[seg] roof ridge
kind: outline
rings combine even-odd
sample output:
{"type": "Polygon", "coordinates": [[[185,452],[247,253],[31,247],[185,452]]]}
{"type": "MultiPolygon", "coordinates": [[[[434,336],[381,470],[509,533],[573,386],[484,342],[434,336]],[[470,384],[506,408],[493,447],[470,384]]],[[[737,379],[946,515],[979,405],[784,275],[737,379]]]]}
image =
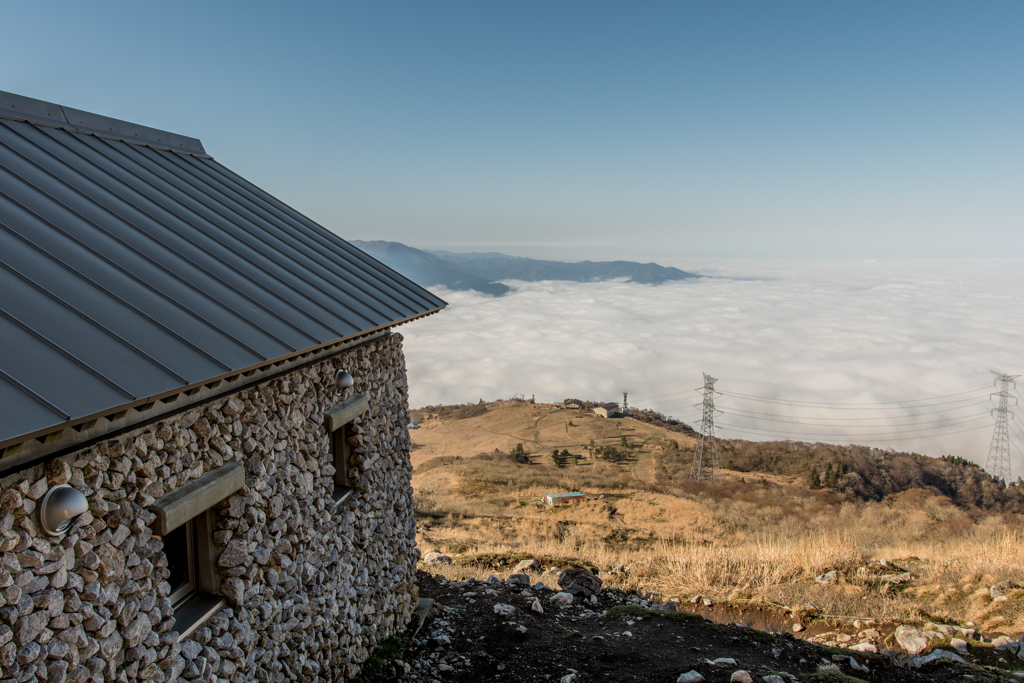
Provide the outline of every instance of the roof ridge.
{"type": "Polygon", "coordinates": [[[136,144],[141,144],[202,157],[210,158],[199,139],[177,134],[28,97],[0,90],[0,117],[25,121],[32,123],[58,127],[80,133],[96,135],[136,144]]]}

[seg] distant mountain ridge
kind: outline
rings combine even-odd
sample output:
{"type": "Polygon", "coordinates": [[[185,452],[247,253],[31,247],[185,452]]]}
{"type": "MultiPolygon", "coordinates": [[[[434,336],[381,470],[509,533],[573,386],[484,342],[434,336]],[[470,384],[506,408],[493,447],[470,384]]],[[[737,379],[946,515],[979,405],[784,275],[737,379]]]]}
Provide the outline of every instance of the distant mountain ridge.
{"type": "Polygon", "coordinates": [[[696,278],[701,276],[672,267],[627,261],[596,262],[586,261],[573,263],[516,257],[497,253],[458,253],[447,251],[432,251],[416,249],[397,242],[353,240],[351,243],[423,286],[440,286],[459,291],[472,290],[497,296],[503,295],[512,289],[498,281],[509,279],[528,281],[556,280],[582,282],[600,281],[625,277],[631,282],[655,285],[666,282],[696,278]]]}

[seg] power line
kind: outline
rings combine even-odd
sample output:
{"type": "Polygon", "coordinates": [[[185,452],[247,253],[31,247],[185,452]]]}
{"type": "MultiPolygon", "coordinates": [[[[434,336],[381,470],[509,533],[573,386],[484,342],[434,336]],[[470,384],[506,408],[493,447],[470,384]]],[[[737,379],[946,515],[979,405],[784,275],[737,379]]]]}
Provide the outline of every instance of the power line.
{"type": "MultiPolygon", "coordinates": [[[[911,429],[903,430],[896,432],[877,432],[854,434],[851,436],[859,437],[884,436],[888,434],[897,435],[913,432],[923,432],[933,431],[937,429],[942,429],[942,427],[927,427],[929,428],[911,429]]],[[[949,427],[962,425],[989,417],[983,415],[976,417],[963,419],[958,421],[947,423],[945,426],[949,427]]],[[[754,427],[756,429],[762,429],[765,431],[775,431],[766,428],[754,427]]],[[[818,425],[804,425],[807,426],[820,426],[818,425]]],[[[789,433],[787,432],[778,432],[781,433],[789,433]]],[[[819,425],[822,426],[829,426],[827,425],[819,425]]],[[[836,426],[841,428],[843,426],[836,426]]]]}
{"type": "MultiPolygon", "coordinates": [[[[718,424],[721,429],[777,438],[781,435],[790,440],[803,440],[808,439],[832,441],[839,441],[845,438],[867,438],[871,440],[897,441],[916,440],[938,437],[943,437],[985,429],[987,425],[981,425],[963,430],[906,437],[892,437],[884,436],[870,437],[866,435],[855,435],[851,437],[846,435],[806,434],[796,434],[792,432],[785,432],[770,430],[751,429],[723,424],[718,424]]],[[[901,434],[906,432],[898,432],[901,434]]]]}
{"type": "MultiPolygon", "coordinates": [[[[883,424],[851,425],[824,423],[810,423],[787,419],[751,418],[757,421],[764,421],[776,423],[794,424],[811,427],[832,427],[844,429],[859,429],[877,427],[891,428],[900,427],[918,427],[928,425],[956,424],[972,420],[989,418],[989,414],[978,414],[973,416],[963,416],[923,422],[912,422],[883,424]]],[[[742,418],[747,416],[726,410],[721,413],[742,418]]]]}
{"type": "MultiPolygon", "coordinates": [[[[866,402],[823,402],[791,400],[731,392],[720,392],[720,393],[738,397],[775,402],[797,403],[813,405],[848,406],[903,405],[901,404],[924,402],[976,393],[989,390],[988,385],[973,390],[923,398],[892,401],[866,402]]],[[[657,396],[641,396],[635,400],[634,406],[655,399],[671,397],[690,393],[690,390],[674,392],[657,396]]]]}
{"type": "MultiPolygon", "coordinates": [[[[933,400],[945,397],[934,397],[930,399],[921,399],[917,401],[895,402],[881,402],[877,404],[844,404],[802,401],[792,401],[747,395],[730,392],[720,392],[725,396],[747,400],[801,407],[824,407],[834,409],[844,406],[844,410],[898,410],[907,408],[907,404],[933,400]],[[881,407],[890,405],[894,407],[881,407]],[[858,407],[860,406],[872,406],[870,407],[858,407]]],[[[971,397],[950,401],[946,401],[910,407],[931,407],[943,405],[950,405],[974,400],[981,396],[971,396],[971,397]]],[[[978,390],[970,392],[963,392],[963,394],[977,394],[978,390]]]]}
{"type": "MultiPolygon", "coordinates": [[[[808,417],[803,419],[814,420],[859,421],[874,421],[897,418],[908,417],[918,417],[939,414],[956,411],[980,405],[984,405],[988,401],[981,401],[976,403],[966,405],[954,408],[948,408],[941,410],[922,413],[917,413],[910,415],[898,415],[878,417],[845,418],[831,417],[808,417]]],[[[764,413],[753,411],[747,411],[736,409],[729,409],[726,412],[748,416],[761,416],[769,418],[773,418],[790,417],[791,416],[780,416],[774,413],[764,413]]]]}
{"type": "MultiPolygon", "coordinates": [[[[799,403],[811,403],[817,405],[851,406],[900,404],[922,402],[976,393],[988,390],[987,386],[972,390],[951,394],[919,399],[911,399],[900,401],[876,402],[840,403],[805,402],[797,401],[799,403]]],[[[719,392],[721,393],[734,396],[768,401],[779,400],[772,397],[764,397],[733,392],[719,392]]]]}
{"type": "MultiPolygon", "coordinates": [[[[777,435],[788,435],[786,439],[793,440],[800,440],[809,439],[831,441],[840,441],[841,437],[828,436],[822,435],[818,436],[812,435],[794,435],[789,432],[776,432],[768,433],[765,431],[742,428],[721,424],[719,426],[723,429],[744,433],[777,438],[777,435]]],[[[871,440],[883,440],[887,442],[896,441],[918,440],[927,438],[938,437],[943,437],[976,431],[985,428],[985,424],[963,430],[927,435],[908,437],[888,437],[871,440]]]]}

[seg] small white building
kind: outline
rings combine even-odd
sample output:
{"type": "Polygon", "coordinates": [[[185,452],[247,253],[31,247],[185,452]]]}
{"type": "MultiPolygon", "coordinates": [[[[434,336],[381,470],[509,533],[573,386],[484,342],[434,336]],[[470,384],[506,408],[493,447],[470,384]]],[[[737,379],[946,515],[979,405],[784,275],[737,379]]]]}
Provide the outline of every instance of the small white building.
{"type": "Polygon", "coordinates": [[[594,414],[600,417],[610,418],[619,416],[619,408],[618,404],[609,402],[610,403],[601,403],[594,406],[593,410],[594,414]]]}

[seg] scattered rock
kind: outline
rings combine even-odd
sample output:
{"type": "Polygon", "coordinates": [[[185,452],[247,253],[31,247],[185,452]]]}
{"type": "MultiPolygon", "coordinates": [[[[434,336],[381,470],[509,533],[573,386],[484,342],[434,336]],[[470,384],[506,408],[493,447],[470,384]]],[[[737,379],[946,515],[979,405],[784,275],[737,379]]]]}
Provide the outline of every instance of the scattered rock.
{"type": "Polygon", "coordinates": [[[990,587],[989,591],[992,598],[995,599],[1001,597],[1006,597],[1006,595],[1009,591],[1020,587],[1017,583],[1003,580],[990,587]]]}
{"type": "Polygon", "coordinates": [[[1017,640],[1006,636],[1000,636],[992,640],[992,645],[995,650],[1000,651],[1008,650],[1015,653],[1019,650],[1019,644],[1017,640]]]}
{"type": "Polygon", "coordinates": [[[430,565],[448,565],[452,564],[452,558],[439,552],[429,552],[423,558],[423,563],[430,565]]]}
{"type": "Polygon", "coordinates": [[[736,666],[736,661],[732,658],[718,658],[714,660],[705,660],[708,664],[714,667],[732,667],[736,666]]]}
{"type": "Polygon", "coordinates": [[[950,642],[951,646],[959,652],[963,654],[966,654],[968,650],[968,645],[967,641],[959,638],[952,638],[950,642]]]}
{"type": "Polygon", "coordinates": [[[904,650],[913,655],[917,655],[927,647],[928,641],[921,630],[907,625],[901,625],[896,630],[894,634],[895,639],[904,650]]]}
{"type": "Polygon", "coordinates": [[[528,575],[520,573],[510,575],[507,582],[510,586],[520,586],[529,587],[531,582],[528,575]]]}
{"type": "Polygon", "coordinates": [[[694,670],[691,670],[680,675],[677,679],[676,683],[701,683],[705,681],[705,679],[701,674],[694,670]]]}
{"type": "Polygon", "coordinates": [[[498,603],[493,606],[494,613],[500,616],[509,617],[513,615],[516,611],[515,607],[509,604],[498,603]]]}
{"type": "Polygon", "coordinates": [[[870,672],[870,668],[865,665],[859,663],[853,656],[848,658],[849,660],[850,667],[857,671],[868,673],[870,672]]]}
{"type": "Polygon", "coordinates": [[[534,599],[531,605],[531,610],[535,612],[540,614],[544,614],[543,606],[542,606],[541,602],[538,598],[534,598],[534,599]]]}
{"type": "Polygon", "coordinates": [[[737,670],[731,675],[730,679],[730,683],[754,683],[750,673],[744,670],[737,670]]]}
{"type": "Polygon", "coordinates": [[[941,649],[936,649],[927,655],[923,655],[908,657],[905,661],[905,665],[915,668],[920,668],[920,667],[938,660],[945,659],[960,663],[967,663],[964,659],[958,655],[941,649]]]}
{"type": "Polygon", "coordinates": [[[559,592],[552,596],[551,600],[559,604],[565,606],[570,606],[573,602],[574,596],[567,592],[559,592]]]}
{"type": "Polygon", "coordinates": [[[580,568],[570,568],[563,571],[558,578],[558,583],[564,592],[585,596],[596,595],[600,593],[602,583],[601,579],[596,576],[586,569],[580,568]]]}
{"type": "Polygon", "coordinates": [[[899,584],[907,582],[911,580],[912,576],[910,572],[905,572],[898,574],[884,575],[879,577],[879,581],[891,584],[899,584]]]}
{"type": "Polygon", "coordinates": [[[786,683],[785,679],[778,675],[773,674],[771,675],[763,676],[761,680],[764,683],[786,683]]]}
{"type": "Polygon", "coordinates": [[[871,653],[877,653],[878,649],[875,645],[869,642],[863,642],[858,644],[851,646],[847,649],[855,651],[871,653]]]}
{"type": "Polygon", "coordinates": [[[522,560],[516,564],[513,570],[513,574],[522,574],[528,572],[536,572],[540,571],[541,567],[540,563],[534,559],[522,560]]]}
{"type": "Polygon", "coordinates": [[[798,623],[794,623],[792,627],[793,633],[797,633],[801,632],[805,630],[805,628],[802,624],[798,623]]]}
{"type": "Polygon", "coordinates": [[[713,606],[713,601],[709,598],[703,598],[702,602],[704,606],[709,607],[713,606]]]}
{"type": "Polygon", "coordinates": [[[816,582],[823,585],[832,585],[838,582],[838,574],[836,570],[831,570],[815,578],[816,582]]]}

